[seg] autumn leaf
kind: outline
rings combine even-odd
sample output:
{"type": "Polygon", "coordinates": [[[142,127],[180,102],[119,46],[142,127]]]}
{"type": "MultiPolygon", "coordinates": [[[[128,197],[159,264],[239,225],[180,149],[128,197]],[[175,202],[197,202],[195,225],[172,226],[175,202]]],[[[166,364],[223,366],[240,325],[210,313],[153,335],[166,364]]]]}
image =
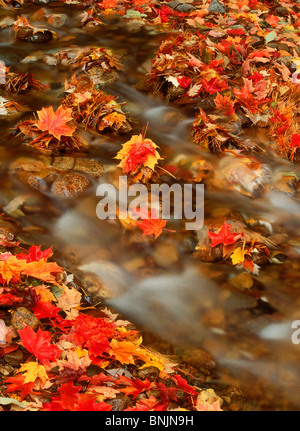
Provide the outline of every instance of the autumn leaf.
{"type": "Polygon", "coordinates": [[[31,246],[27,253],[20,253],[15,256],[19,259],[27,260],[26,261],[27,263],[32,262],[40,261],[42,259],[46,259],[52,256],[53,255],[52,248],[52,247],[43,251],[41,251],[41,246],[37,246],[33,245],[34,246],[31,246]]]}
{"type": "Polygon", "coordinates": [[[135,135],[128,141],[123,145],[121,150],[117,154],[115,158],[121,160],[120,164],[117,166],[122,168],[124,173],[127,173],[135,171],[137,167],[142,165],[151,169],[154,170],[155,166],[160,158],[160,156],[156,149],[157,145],[150,139],[146,139],[141,135],[135,135]]]}
{"type": "Polygon", "coordinates": [[[135,363],[134,359],[134,355],[138,356],[141,349],[138,347],[133,343],[126,341],[119,341],[115,339],[112,339],[110,343],[110,347],[109,354],[122,364],[133,364],[135,363]]]}
{"type": "Polygon", "coordinates": [[[21,401],[25,398],[26,398],[27,395],[32,393],[34,385],[34,382],[24,383],[25,379],[24,375],[20,374],[17,375],[12,377],[8,377],[5,381],[5,384],[7,388],[5,393],[20,391],[20,395],[21,401]]]}
{"type": "Polygon", "coordinates": [[[221,81],[216,77],[215,77],[208,81],[204,78],[203,79],[202,83],[202,87],[207,93],[211,94],[227,89],[228,87],[227,83],[223,80],[221,81]]]}
{"type": "MultiPolygon", "coordinates": [[[[42,280],[50,283],[57,284],[55,274],[60,273],[64,270],[55,263],[57,262],[47,262],[43,259],[37,262],[30,262],[23,265],[22,269],[22,273],[28,276],[42,280]]],[[[23,260],[18,262],[24,262],[23,260]]]]}
{"type": "Polygon", "coordinates": [[[239,265],[243,263],[245,258],[245,254],[247,253],[247,250],[243,250],[241,247],[237,247],[231,255],[231,258],[233,265],[239,265]]]}
{"type": "Polygon", "coordinates": [[[294,134],[291,139],[291,144],[290,144],[293,151],[293,152],[298,148],[300,148],[300,134],[294,134]]]}
{"type": "Polygon", "coordinates": [[[224,95],[224,96],[219,93],[217,93],[216,98],[215,96],[214,102],[217,108],[223,111],[227,115],[232,115],[234,111],[234,103],[231,99],[230,96],[224,95]]]}
{"type": "Polygon", "coordinates": [[[119,376],[118,380],[116,380],[115,384],[122,385],[126,385],[126,387],[119,390],[122,392],[126,394],[127,395],[132,395],[133,399],[143,392],[150,390],[152,387],[152,385],[148,378],[142,381],[138,379],[130,378],[123,376],[119,376]]]}
{"type": "Polygon", "coordinates": [[[41,131],[46,132],[53,136],[60,141],[61,136],[72,136],[76,128],[75,126],[70,126],[66,124],[72,120],[72,109],[66,108],[61,105],[54,113],[53,107],[51,106],[47,108],[42,108],[42,110],[37,112],[39,120],[36,125],[41,131]]]}
{"type": "Polygon", "coordinates": [[[184,76],[180,76],[182,77],[178,77],[177,80],[179,84],[182,88],[188,88],[191,83],[191,79],[184,76]]]}
{"type": "Polygon", "coordinates": [[[51,343],[51,334],[47,331],[43,331],[39,328],[37,332],[34,332],[32,328],[27,326],[23,329],[18,331],[22,342],[23,346],[38,359],[47,365],[49,364],[49,361],[55,361],[59,358],[61,351],[57,346],[51,343]]]}
{"type": "Polygon", "coordinates": [[[48,380],[48,376],[47,374],[44,366],[39,364],[36,362],[31,361],[24,364],[20,367],[19,372],[25,374],[23,374],[25,378],[24,380],[24,384],[31,382],[35,382],[37,378],[39,378],[43,384],[48,380]]]}
{"type": "Polygon", "coordinates": [[[13,278],[17,281],[21,280],[20,279],[21,273],[27,264],[28,263],[24,260],[20,260],[15,256],[9,256],[8,258],[3,261],[2,259],[0,262],[0,273],[3,280],[8,284],[10,283],[10,282],[13,278]]]}
{"type": "Polygon", "coordinates": [[[142,220],[138,220],[137,219],[136,224],[139,228],[143,230],[143,234],[146,236],[154,235],[155,240],[158,236],[160,236],[162,232],[166,225],[167,221],[161,219],[156,216],[156,213],[154,209],[152,211],[147,213],[147,215],[146,216],[144,212],[141,211],[143,210],[135,211],[144,219],[142,220]]]}
{"type": "Polygon", "coordinates": [[[226,223],[226,220],[223,225],[219,230],[217,233],[215,233],[209,230],[208,235],[211,240],[211,247],[214,247],[218,245],[224,245],[224,246],[228,245],[233,244],[244,236],[244,234],[242,233],[231,233],[230,229],[232,225],[226,223]]]}

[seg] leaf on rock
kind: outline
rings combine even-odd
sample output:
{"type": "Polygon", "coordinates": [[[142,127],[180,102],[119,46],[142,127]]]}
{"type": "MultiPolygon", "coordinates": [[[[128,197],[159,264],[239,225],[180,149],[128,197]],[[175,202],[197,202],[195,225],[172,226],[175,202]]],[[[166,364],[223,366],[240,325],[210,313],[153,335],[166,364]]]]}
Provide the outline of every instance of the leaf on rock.
{"type": "Polygon", "coordinates": [[[42,110],[37,112],[39,120],[36,125],[41,131],[46,132],[55,137],[56,139],[60,140],[61,136],[72,136],[76,128],[75,126],[71,126],[67,124],[69,122],[73,120],[72,115],[72,110],[61,105],[54,113],[53,107],[51,106],[47,108],[42,108],[42,110]]]}
{"type": "Polygon", "coordinates": [[[160,158],[160,156],[156,149],[157,145],[150,139],[146,139],[141,135],[135,135],[128,141],[124,144],[122,148],[117,154],[115,158],[121,160],[120,164],[117,166],[122,168],[124,173],[132,172],[142,165],[151,169],[154,170],[155,166],[160,158]]]}
{"type": "Polygon", "coordinates": [[[211,247],[214,247],[218,245],[224,245],[224,246],[233,244],[244,236],[244,234],[242,233],[231,233],[230,229],[233,225],[227,224],[225,220],[224,223],[217,233],[210,231],[208,231],[208,235],[211,241],[211,247]]]}

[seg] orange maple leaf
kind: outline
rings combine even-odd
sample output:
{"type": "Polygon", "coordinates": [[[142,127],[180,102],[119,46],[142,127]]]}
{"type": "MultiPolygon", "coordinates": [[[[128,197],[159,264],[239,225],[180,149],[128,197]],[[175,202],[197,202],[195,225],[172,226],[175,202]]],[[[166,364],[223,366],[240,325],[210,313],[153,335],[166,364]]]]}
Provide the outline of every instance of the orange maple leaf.
{"type": "Polygon", "coordinates": [[[15,257],[17,256],[11,256],[4,260],[0,261],[0,272],[2,279],[8,284],[14,277],[18,282],[20,279],[20,275],[22,270],[27,264],[26,260],[20,260],[15,257]]]}
{"type": "Polygon", "coordinates": [[[55,113],[52,106],[46,108],[42,108],[42,110],[37,112],[39,119],[36,125],[42,132],[47,132],[51,135],[60,140],[61,136],[72,136],[76,128],[75,126],[70,126],[66,124],[73,119],[71,114],[72,110],[69,108],[64,108],[61,104],[55,113]]]}
{"type": "Polygon", "coordinates": [[[110,348],[109,352],[110,356],[112,356],[121,363],[124,364],[134,364],[134,356],[140,357],[139,356],[139,355],[142,349],[135,345],[134,343],[126,341],[119,341],[115,339],[112,339],[110,343],[110,348]]]}
{"type": "MultiPolygon", "coordinates": [[[[56,278],[53,274],[62,272],[64,270],[54,262],[46,262],[44,258],[41,261],[35,262],[26,263],[22,269],[22,273],[28,276],[51,283],[56,284],[56,278]]],[[[23,261],[18,261],[21,262],[23,261]]]]}

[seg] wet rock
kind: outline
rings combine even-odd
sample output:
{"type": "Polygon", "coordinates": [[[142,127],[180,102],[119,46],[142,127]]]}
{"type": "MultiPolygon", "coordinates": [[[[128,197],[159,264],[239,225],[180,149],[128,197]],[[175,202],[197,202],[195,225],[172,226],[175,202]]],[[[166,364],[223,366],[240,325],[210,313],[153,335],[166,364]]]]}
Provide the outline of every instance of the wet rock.
{"type": "Polygon", "coordinates": [[[86,272],[81,278],[81,279],[83,290],[87,295],[87,297],[91,297],[92,298],[97,302],[104,300],[104,299],[111,298],[112,294],[108,287],[103,284],[97,276],[93,273],[86,272]]]}
{"type": "Polygon", "coordinates": [[[196,369],[206,369],[210,371],[214,370],[216,368],[217,364],[213,357],[207,352],[205,350],[199,349],[186,349],[181,356],[183,362],[188,364],[192,366],[196,369]]]}
{"type": "Polygon", "coordinates": [[[220,3],[216,0],[212,0],[212,1],[209,6],[208,10],[210,11],[208,12],[222,13],[222,14],[226,13],[226,11],[222,4],[220,3]]]}
{"type": "Polygon", "coordinates": [[[18,350],[11,352],[3,356],[6,363],[12,366],[18,366],[22,363],[24,356],[21,350],[18,349],[18,350]]]}
{"type": "Polygon", "coordinates": [[[209,328],[218,328],[224,330],[226,329],[226,313],[221,309],[211,309],[204,313],[201,319],[202,324],[206,327],[209,328]]]}
{"type": "Polygon", "coordinates": [[[0,365],[0,374],[5,377],[10,375],[10,374],[14,372],[14,368],[10,365],[4,365],[6,366],[0,365]]]}
{"type": "Polygon", "coordinates": [[[153,253],[153,257],[156,263],[160,266],[164,267],[168,267],[173,264],[175,264],[178,260],[179,256],[178,255],[178,251],[175,245],[176,244],[165,242],[163,243],[159,243],[156,247],[153,253]]]}
{"type": "Polygon", "coordinates": [[[190,11],[195,9],[195,8],[192,4],[184,3],[182,4],[178,4],[175,8],[176,11],[181,12],[187,13],[190,12],[190,11]]]}
{"type": "Polygon", "coordinates": [[[253,297],[236,291],[235,292],[231,292],[227,291],[226,293],[227,297],[225,299],[224,297],[225,306],[227,309],[232,311],[235,310],[246,308],[255,308],[258,304],[257,300],[253,297]]]}
{"type": "Polygon", "coordinates": [[[124,395],[125,396],[120,395],[113,399],[105,401],[112,406],[112,411],[123,411],[128,405],[129,401],[130,401],[128,397],[124,395]]]}
{"type": "Polygon", "coordinates": [[[228,407],[229,410],[234,411],[238,411],[242,409],[245,398],[245,396],[242,392],[242,391],[232,386],[228,386],[221,394],[222,398],[226,403],[228,407]]]}
{"type": "Polygon", "coordinates": [[[16,331],[24,329],[26,325],[27,326],[31,327],[34,331],[37,330],[40,325],[41,327],[41,322],[34,315],[31,311],[24,307],[20,307],[13,311],[11,321],[13,327],[16,331]]]}
{"type": "Polygon", "coordinates": [[[254,282],[252,275],[247,273],[242,273],[235,276],[235,277],[230,280],[230,284],[239,289],[249,289],[253,286],[254,282]]]}
{"type": "Polygon", "coordinates": [[[70,172],[63,175],[59,178],[54,181],[51,187],[51,192],[57,197],[61,199],[69,198],[73,198],[77,196],[85,191],[89,188],[91,184],[89,180],[83,175],[75,173],[70,172]]]}
{"type": "Polygon", "coordinates": [[[16,32],[16,38],[20,40],[23,40],[27,42],[40,43],[44,43],[49,41],[53,39],[54,37],[54,33],[48,30],[40,30],[40,31],[28,26],[23,26],[25,27],[19,27],[16,32]]]}
{"type": "Polygon", "coordinates": [[[158,368],[157,367],[149,366],[150,367],[146,367],[138,371],[138,378],[142,380],[148,379],[151,383],[152,382],[156,381],[158,377],[160,372],[158,368]]]}
{"type": "Polygon", "coordinates": [[[43,161],[52,165],[55,169],[67,171],[68,170],[72,170],[77,171],[88,174],[95,178],[99,178],[103,176],[104,172],[103,164],[95,160],[91,159],[78,158],[70,157],[59,156],[57,157],[53,157],[53,160],[49,157],[44,157],[43,161]]]}
{"type": "Polygon", "coordinates": [[[275,11],[278,16],[285,16],[289,15],[289,12],[287,8],[282,6],[278,7],[277,7],[275,11]]]}

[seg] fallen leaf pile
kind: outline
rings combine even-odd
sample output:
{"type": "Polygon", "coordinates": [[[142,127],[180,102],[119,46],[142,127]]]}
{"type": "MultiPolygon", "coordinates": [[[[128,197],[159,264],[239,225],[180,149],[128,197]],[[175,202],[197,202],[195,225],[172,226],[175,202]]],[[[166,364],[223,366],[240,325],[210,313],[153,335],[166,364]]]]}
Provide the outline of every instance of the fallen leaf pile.
{"type": "Polygon", "coordinates": [[[50,259],[52,255],[52,249],[41,250],[40,246],[31,246],[28,250],[15,254],[8,252],[0,254],[1,273],[0,358],[12,356],[21,358],[20,365],[11,376],[1,379],[0,386],[1,390],[0,405],[10,402],[15,410],[68,411],[111,411],[117,400],[123,400],[124,411],[136,411],[140,410],[163,411],[180,407],[185,410],[221,410],[222,399],[210,390],[215,395],[210,400],[206,391],[187,383],[175,363],[143,346],[141,334],[127,321],[121,320],[107,308],[98,309],[94,307],[85,309],[82,300],[82,294],[71,285],[72,276],[50,259]]]}

